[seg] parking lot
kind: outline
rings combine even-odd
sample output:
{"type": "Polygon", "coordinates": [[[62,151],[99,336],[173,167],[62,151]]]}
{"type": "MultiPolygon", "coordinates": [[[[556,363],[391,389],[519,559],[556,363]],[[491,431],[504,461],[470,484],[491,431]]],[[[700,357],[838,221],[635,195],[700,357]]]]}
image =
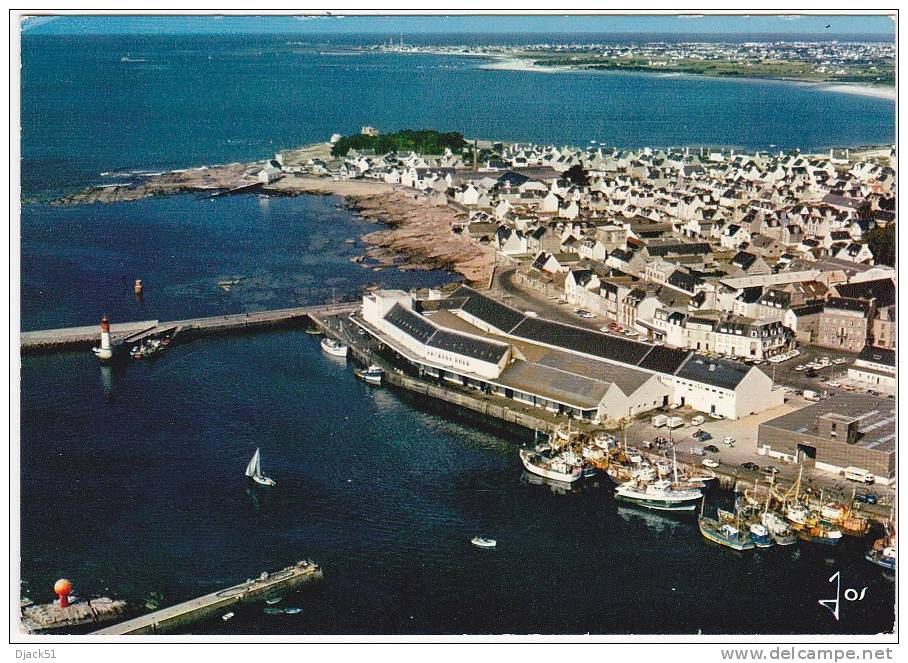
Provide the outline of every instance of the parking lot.
{"type": "MultiPolygon", "coordinates": [[[[815,470],[810,462],[794,464],[757,454],[758,427],[762,423],[809,405],[809,401],[794,395],[788,395],[783,406],[738,420],[712,419],[707,416],[701,425],[690,425],[690,419],[698,414],[689,408],[679,408],[668,412],[668,416],[681,416],[685,421],[685,425],[670,431],[667,427],[654,428],[650,417],[636,421],[625,430],[628,445],[642,448],[644,442],[660,436],[671,439],[672,446],[666,452],[666,456],[671,458],[673,447],[679,461],[701,466],[704,458],[710,458],[720,463],[716,471],[736,476],[743,481],[765,480],[768,474],[740,467],[744,463],[754,463],[760,468],[772,466],[779,470],[776,481],[789,486],[797,480],[799,471],[803,467],[803,479],[805,487],[811,486],[850,498],[852,490],[856,489],[859,494],[866,491],[868,487],[847,481],[843,478],[826,472],[815,470]],[[708,452],[703,456],[693,455],[690,448],[701,448],[713,444],[719,452],[708,452]],[[699,429],[711,434],[711,439],[704,441],[696,440],[693,435],[699,429]],[[734,446],[730,447],[722,443],[726,437],[734,438],[734,446]]],[[[874,485],[871,490],[879,495],[881,505],[891,504],[894,488],[874,485]]]]}

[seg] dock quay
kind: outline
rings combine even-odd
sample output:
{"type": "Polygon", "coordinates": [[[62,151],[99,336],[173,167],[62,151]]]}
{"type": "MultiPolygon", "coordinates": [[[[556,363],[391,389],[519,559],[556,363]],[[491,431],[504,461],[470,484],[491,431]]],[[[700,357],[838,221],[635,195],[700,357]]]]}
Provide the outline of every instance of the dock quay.
{"type": "Polygon", "coordinates": [[[269,597],[296,590],[302,585],[309,582],[322,579],[323,575],[321,567],[315,562],[304,560],[274,573],[264,573],[256,579],[250,579],[237,585],[95,631],[91,635],[150,635],[168,633],[213,616],[229,607],[264,600],[269,597]]]}
{"type": "MultiPolygon", "coordinates": [[[[366,341],[350,331],[350,327],[356,325],[356,320],[347,313],[323,313],[311,316],[312,323],[327,335],[348,345],[350,356],[363,365],[377,364],[385,370],[383,384],[420,394],[525,428],[530,431],[552,433],[559,427],[563,427],[567,420],[562,416],[540,411],[537,407],[530,411],[515,407],[511,401],[456,385],[439,384],[407,374],[378,352],[373,352],[366,341]]],[[[755,491],[753,482],[743,481],[734,467],[722,466],[711,470],[716,476],[716,485],[724,490],[755,491]]],[[[885,525],[892,516],[892,506],[880,504],[861,504],[861,515],[880,525],[885,525]]],[[[595,425],[590,422],[574,420],[575,430],[589,432],[606,429],[620,436],[620,430],[614,427],[595,425]]],[[[679,469],[693,475],[702,474],[703,468],[697,463],[688,462],[679,458],[677,462],[679,469]]],[[[760,499],[764,498],[770,484],[764,480],[758,483],[755,494],[760,499]]],[[[669,458],[647,451],[639,452],[652,463],[669,458]]],[[[794,483],[790,480],[780,479],[775,486],[776,491],[785,491],[794,483]]]]}
{"type": "MultiPolygon", "coordinates": [[[[333,303],[309,306],[223,315],[165,322],[154,320],[110,324],[111,340],[114,347],[137,343],[146,338],[168,334],[172,336],[188,334],[202,335],[235,331],[252,330],[307,323],[313,314],[349,313],[359,308],[357,303],[333,303]]],[[[20,332],[21,353],[65,351],[97,345],[99,338],[98,325],[67,328],[20,332]]]]}
{"type": "Polygon", "coordinates": [[[63,607],[56,603],[38,605],[28,602],[21,606],[21,627],[27,634],[52,634],[70,631],[112,621],[124,615],[128,607],[125,601],[104,597],[77,601],[63,607]]]}

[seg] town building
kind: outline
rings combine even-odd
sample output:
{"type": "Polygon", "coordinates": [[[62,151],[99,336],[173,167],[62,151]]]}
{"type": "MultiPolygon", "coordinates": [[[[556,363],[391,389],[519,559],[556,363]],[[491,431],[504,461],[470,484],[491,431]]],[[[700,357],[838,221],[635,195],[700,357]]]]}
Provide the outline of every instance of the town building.
{"type": "Polygon", "coordinates": [[[879,483],[891,484],[896,478],[896,447],[895,400],[856,393],[843,393],[760,424],[758,430],[757,451],[773,457],[789,459],[795,462],[813,463],[817,469],[841,475],[847,467],[857,467],[873,474],[879,483]]]}

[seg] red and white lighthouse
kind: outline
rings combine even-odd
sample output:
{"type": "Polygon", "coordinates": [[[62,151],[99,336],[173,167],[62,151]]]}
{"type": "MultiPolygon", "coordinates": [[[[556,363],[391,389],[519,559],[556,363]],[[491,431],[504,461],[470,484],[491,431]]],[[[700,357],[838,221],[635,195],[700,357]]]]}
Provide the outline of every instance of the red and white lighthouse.
{"type": "Polygon", "coordinates": [[[112,358],[112,348],[110,334],[110,324],[106,316],[103,316],[100,324],[101,336],[100,347],[96,355],[102,360],[108,360],[112,358]]]}

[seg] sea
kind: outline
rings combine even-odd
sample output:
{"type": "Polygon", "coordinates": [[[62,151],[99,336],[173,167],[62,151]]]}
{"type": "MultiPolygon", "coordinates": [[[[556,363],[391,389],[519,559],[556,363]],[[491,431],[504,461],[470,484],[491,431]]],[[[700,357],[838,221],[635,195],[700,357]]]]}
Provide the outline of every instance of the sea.
{"type": "MultiPolygon", "coordinates": [[[[533,432],[509,427],[410,394],[358,383],[345,361],[325,356],[312,336],[291,330],[209,338],[171,348],[151,361],[102,366],[86,351],[24,356],[21,365],[20,511],[22,591],[36,601],[48,601],[56,578],[70,577],[79,596],[119,596],[140,607],[152,593],[166,606],[310,557],[322,564],[326,578],[276,605],[301,608],[297,614],[263,614],[261,605],[237,609],[235,618],[197,624],[191,632],[219,634],[719,634],[880,633],[894,629],[894,581],[862,557],[871,540],[846,539],[837,549],[805,544],[738,554],[703,541],[692,518],[663,516],[616,503],[605,480],[566,490],[524,474],[516,453],[533,432]],[[276,488],[250,487],[242,472],[256,447],[276,488]],[[818,600],[836,598],[838,571],[842,590],[867,588],[859,601],[842,600],[838,621],[818,600]],[[469,545],[476,534],[498,539],[492,552],[469,545]]],[[[436,128],[478,137],[582,145],[591,140],[618,146],[726,145],[745,149],[814,149],[894,143],[895,102],[789,83],[610,73],[493,71],[471,56],[350,53],[348,47],[382,41],[365,36],[24,36],[22,41],[20,283],[22,330],[93,324],[105,313],[115,321],[187,318],[356,298],[367,285],[407,288],[441,285],[457,278],[448,272],[373,271],[350,260],[363,252],[362,235],[381,228],[360,218],[335,197],[177,196],[104,205],[57,206],[51,200],[83,186],[116,183],[139,173],[264,158],[276,151],[373,126],[383,129],[436,128]],[[146,295],[137,301],[131,285],[142,278],[146,295]],[[217,281],[240,277],[241,283],[226,291],[217,281]]],[[[729,503],[730,495],[712,491],[706,509],[729,503]]],[[[468,43],[448,36],[435,43],[468,43]]]]}

